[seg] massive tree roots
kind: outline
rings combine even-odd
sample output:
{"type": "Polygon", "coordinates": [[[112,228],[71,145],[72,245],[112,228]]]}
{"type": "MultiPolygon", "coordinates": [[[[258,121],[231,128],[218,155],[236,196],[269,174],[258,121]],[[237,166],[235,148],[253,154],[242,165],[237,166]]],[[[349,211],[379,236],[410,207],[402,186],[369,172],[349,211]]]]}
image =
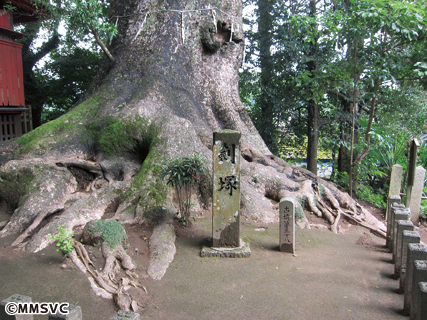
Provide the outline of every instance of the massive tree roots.
{"type": "MultiPolygon", "coordinates": [[[[36,252],[53,243],[48,235],[57,233],[60,225],[68,231],[83,228],[90,220],[99,220],[106,217],[126,223],[156,222],[162,220],[167,208],[174,208],[173,192],[159,177],[162,164],[169,159],[198,151],[205,156],[208,169],[207,176],[211,175],[212,144],[205,131],[194,128],[190,122],[176,116],[165,119],[163,115],[157,133],[159,138],[148,144],[138,158],[131,152],[108,157],[103,154],[86,153],[82,150],[65,153],[51,152],[40,158],[32,158],[35,154],[20,156],[21,160],[11,160],[0,166],[0,207],[2,214],[0,224],[0,237],[17,234],[13,245],[27,251],[36,252]]],[[[341,219],[345,218],[370,229],[380,235],[386,235],[386,227],[347,194],[341,191],[332,183],[318,177],[306,170],[293,167],[273,155],[267,155],[250,145],[243,134],[241,172],[241,212],[246,218],[269,224],[279,220],[278,203],[282,197],[293,197],[300,212],[301,208],[327,220],[333,232],[338,232],[341,219]]],[[[134,272],[134,266],[121,245],[111,249],[103,243],[102,248],[106,261],[102,272],[95,269],[83,245],[75,241],[75,253],[71,254],[71,259],[89,278],[95,291],[106,298],[114,298],[120,308],[134,310],[139,307],[134,296],[144,291],[134,272]]],[[[206,178],[192,201],[197,203],[196,210],[210,206],[211,183],[206,178]]]]}

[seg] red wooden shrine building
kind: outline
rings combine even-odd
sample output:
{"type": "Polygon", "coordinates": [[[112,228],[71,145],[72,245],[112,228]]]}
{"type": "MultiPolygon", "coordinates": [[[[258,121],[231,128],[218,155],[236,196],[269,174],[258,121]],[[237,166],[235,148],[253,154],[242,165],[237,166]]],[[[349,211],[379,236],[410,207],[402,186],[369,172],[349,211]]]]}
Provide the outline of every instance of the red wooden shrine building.
{"type": "Polygon", "coordinates": [[[14,41],[25,36],[18,32],[14,31],[14,25],[36,21],[39,15],[37,10],[31,1],[27,0],[0,0],[0,127],[0,141],[8,140],[21,135],[32,130],[31,111],[30,107],[26,108],[25,103],[23,80],[22,53],[22,45],[14,41]],[[9,11],[3,10],[6,4],[14,7],[16,9],[9,11]]]}

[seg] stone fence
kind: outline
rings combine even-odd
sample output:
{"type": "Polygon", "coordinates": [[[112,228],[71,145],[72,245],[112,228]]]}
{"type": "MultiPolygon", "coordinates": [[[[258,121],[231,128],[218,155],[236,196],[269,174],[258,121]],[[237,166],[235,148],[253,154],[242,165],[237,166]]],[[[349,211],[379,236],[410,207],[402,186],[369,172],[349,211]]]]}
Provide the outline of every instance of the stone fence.
{"type": "MultiPolygon", "coordinates": [[[[24,314],[8,315],[6,312],[6,306],[10,303],[23,304],[32,302],[32,298],[18,294],[15,294],[0,302],[0,320],[33,320],[34,318],[32,314],[24,314]]],[[[69,304],[67,310],[68,308],[68,314],[64,314],[58,311],[54,314],[50,313],[46,315],[46,320],[83,320],[81,307],[69,304]]],[[[140,314],[127,311],[119,310],[110,320],[140,320],[140,314]]],[[[28,307],[26,310],[18,313],[30,313],[28,307]]],[[[39,312],[42,309],[37,308],[39,312]]],[[[8,309],[8,310],[10,314],[10,309],[8,309]]],[[[32,313],[38,313],[33,311],[32,313]]]]}
{"type": "Polygon", "coordinates": [[[427,319],[427,246],[420,241],[420,236],[418,232],[414,230],[414,226],[410,219],[411,217],[411,210],[400,203],[400,196],[390,196],[388,202],[389,214],[387,220],[387,241],[386,245],[390,253],[392,253],[392,259],[395,265],[394,278],[399,281],[399,292],[404,294],[404,303],[403,310],[405,315],[409,315],[411,320],[416,320],[427,319]]]}

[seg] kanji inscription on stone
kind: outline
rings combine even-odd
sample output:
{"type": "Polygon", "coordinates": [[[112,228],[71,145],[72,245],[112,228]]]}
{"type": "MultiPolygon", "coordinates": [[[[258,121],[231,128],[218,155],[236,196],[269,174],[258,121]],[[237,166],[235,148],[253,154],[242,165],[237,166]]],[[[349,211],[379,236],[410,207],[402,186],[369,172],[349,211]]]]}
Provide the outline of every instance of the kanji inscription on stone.
{"type": "Polygon", "coordinates": [[[294,200],[291,198],[282,198],[279,205],[280,224],[279,247],[280,251],[284,252],[295,253],[295,211],[294,200]]]}
{"type": "Polygon", "coordinates": [[[220,132],[214,132],[213,137],[213,184],[212,245],[214,247],[240,247],[240,235],[239,231],[240,217],[240,139],[241,135],[239,131],[225,130],[220,132]]]}
{"type": "Polygon", "coordinates": [[[238,183],[235,176],[234,175],[232,176],[226,176],[225,178],[221,177],[218,179],[220,179],[220,183],[219,181],[221,187],[220,188],[218,191],[220,191],[224,189],[229,191],[229,195],[232,196],[233,189],[236,190],[237,190],[237,183],[238,183]]]}

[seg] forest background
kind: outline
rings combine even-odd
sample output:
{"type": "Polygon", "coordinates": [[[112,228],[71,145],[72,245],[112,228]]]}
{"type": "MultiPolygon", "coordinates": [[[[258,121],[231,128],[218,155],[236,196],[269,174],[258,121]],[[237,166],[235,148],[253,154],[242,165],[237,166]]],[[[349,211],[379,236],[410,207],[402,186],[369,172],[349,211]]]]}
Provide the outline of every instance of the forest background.
{"type": "MultiPolygon", "coordinates": [[[[318,154],[328,153],[333,168],[330,179],[355,196],[369,201],[379,207],[385,206],[391,167],[397,163],[407,167],[408,142],[416,137],[421,142],[418,164],[427,167],[427,56],[427,1],[411,3],[405,1],[351,0],[339,1],[321,0],[288,1],[272,0],[246,0],[245,5],[245,56],[240,75],[240,95],[251,116],[252,120],[271,151],[288,162],[300,163],[306,159],[308,169],[315,174],[323,164],[318,154]]],[[[22,26],[22,32],[28,36],[22,40],[26,100],[32,107],[35,127],[61,116],[81,100],[96,75],[104,54],[109,57],[108,44],[117,32],[115,22],[109,19],[109,2],[102,0],[67,0],[50,2],[49,14],[38,22],[22,26]]],[[[427,200],[422,207],[422,216],[427,217],[427,200]]]]}

